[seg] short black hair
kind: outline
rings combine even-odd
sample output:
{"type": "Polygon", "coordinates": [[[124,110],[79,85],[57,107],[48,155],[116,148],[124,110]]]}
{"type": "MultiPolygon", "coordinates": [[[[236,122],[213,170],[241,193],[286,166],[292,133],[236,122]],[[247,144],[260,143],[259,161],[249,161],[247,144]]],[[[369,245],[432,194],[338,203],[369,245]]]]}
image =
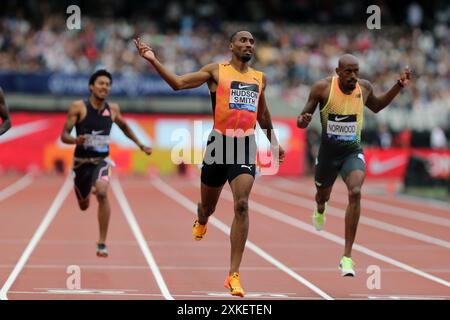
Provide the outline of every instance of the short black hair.
{"type": "Polygon", "coordinates": [[[111,83],[113,82],[111,73],[104,69],[100,69],[96,71],[91,75],[91,76],[89,80],[89,85],[93,85],[98,77],[103,76],[105,76],[109,78],[111,83]]]}
{"type": "Polygon", "coordinates": [[[237,34],[238,33],[242,30],[238,30],[240,31],[236,31],[230,36],[229,41],[231,44],[233,42],[234,38],[237,34]]]}
{"type": "Polygon", "coordinates": [[[229,41],[231,43],[233,42],[236,36],[239,32],[250,32],[248,33],[252,34],[249,30],[243,29],[239,29],[241,30],[236,31],[230,36],[229,41]]]}

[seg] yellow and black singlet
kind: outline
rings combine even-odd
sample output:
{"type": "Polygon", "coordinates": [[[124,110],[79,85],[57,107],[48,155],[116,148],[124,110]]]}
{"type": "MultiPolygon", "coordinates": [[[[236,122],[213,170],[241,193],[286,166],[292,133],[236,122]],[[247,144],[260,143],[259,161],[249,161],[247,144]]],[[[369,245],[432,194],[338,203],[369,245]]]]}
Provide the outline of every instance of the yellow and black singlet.
{"type": "Polygon", "coordinates": [[[361,143],[361,131],[363,123],[363,117],[364,105],[362,91],[358,83],[351,94],[344,94],[339,87],[338,81],[338,77],[334,76],[332,79],[331,86],[327,102],[324,107],[320,110],[320,114],[322,127],[322,142],[327,145],[332,145],[338,147],[342,147],[346,149],[355,147],[360,149],[361,143]]]}

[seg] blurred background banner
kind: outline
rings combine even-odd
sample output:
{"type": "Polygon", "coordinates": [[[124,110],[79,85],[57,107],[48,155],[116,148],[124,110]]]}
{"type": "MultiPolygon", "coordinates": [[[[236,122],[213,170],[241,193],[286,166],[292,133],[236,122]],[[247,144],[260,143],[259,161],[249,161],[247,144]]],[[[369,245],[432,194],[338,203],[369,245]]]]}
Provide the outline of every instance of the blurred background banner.
{"type": "MultiPolygon", "coordinates": [[[[9,72],[5,73],[0,73],[0,86],[9,93],[23,93],[35,95],[45,95],[85,97],[88,93],[88,85],[90,74],[75,74],[53,73],[26,73],[9,72]]],[[[207,89],[203,87],[194,89],[174,92],[167,83],[158,76],[154,75],[119,75],[113,75],[114,83],[111,91],[110,96],[115,97],[127,97],[132,98],[146,96],[197,96],[204,97],[209,95],[207,89]]]]}
{"type": "MultiPolygon", "coordinates": [[[[154,152],[151,157],[147,156],[134,145],[129,139],[125,137],[117,126],[113,125],[111,133],[111,157],[116,165],[116,171],[122,174],[152,174],[156,173],[165,174],[177,173],[179,163],[178,159],[182,159],[184,165],[192,165],[193,170],[198,170],[201,164],[207,138],[210,132],[212,124],[210,117],[201,116],[127,115],[126,119],[132,129],[144,144],[152,146],[154,152]],[[179,155],[176,150],[186,150],[185,154],[179,155]]],[[[0,137],[0,170],[18,171],[22,172],[36,171],[68,173],[72,165],[74,146],[63,144],[59,138],[66,118],[64,114],[56,113],[14,113],[14,120],[15,125],[8,134],[0,137]]],[[[295,121],[291,119],[280,119],[274,118],[273,122],[280,141],[286,150],[286,161],[280,168],[279,174],[302,176],[305,172],[305,132],[297,130],[295,121]]],[[[260,153],[268,151],[269,147],[263,132],[259,130],[257,134],[257,140],[260,153]]]]}
{"type": "Polygon", "coordinates": [[[431,178],[447,180],[450,176],[450,150],[434,150],[430,148],[410,148],[406,149],[392,148],[387,149],[373,148],[366,148],[364,152],[367,165],[367,177],[392,178],[402,178],[405,174],[411,157],[420,158],[426,164],[424,169],[431,178]]]}

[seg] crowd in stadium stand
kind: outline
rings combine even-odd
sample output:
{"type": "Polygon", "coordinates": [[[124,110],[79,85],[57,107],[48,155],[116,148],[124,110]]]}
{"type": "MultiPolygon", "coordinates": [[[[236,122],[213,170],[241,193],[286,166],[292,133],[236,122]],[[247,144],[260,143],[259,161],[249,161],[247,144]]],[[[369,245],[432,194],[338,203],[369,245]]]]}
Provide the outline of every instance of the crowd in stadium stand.
{"type": "MultiPolygon", "coordinates": [[[[274,101],[297,114],[306,100],[311,84],[318,79],[333,74],[339,55],[349,52],[355,54],[360,60],[361,77],[372,81],[376,92],[387,90],[396,80],[400,71],[408,64],[414,71],[410,90],[404,90],[391,104],[388,111],[378,115],[368,131],[370,122],[366,122],[363,139],[366,144],[384,147],[430,146],[438,148],[448,146],[450,139],[450,34],[449,30],[450,8],[448,0],[440,0],[417,3],[413,0],[401,2],[378,1],[382,14],[382,30],[367,30],[365,23],[367,18],[366,9],[373,1],[340,0],[337,6],[334,1],[306,0],[262,0],[254,1],[229,0],[222,2],[203,0],[131,1],[123,0],[71,0],[82,8],[82,30],[67,30],[66,2],[58,0],[3,0],[0,15],[0,72],[53,72],[90,74],[97,68],[103,67],[115,73],[132,74],[155,74],[154,70],[138,56],[132,40],[137,34],[152,46],[159,58],[171,69],[179,74],[196,70],[208,63],[226,61],[229,57],[228,41],[231,34],[237,30],[249,29],[256,38],[256,55],[252,66],[265,72],[269,83],[267,94],[271,107],[274,101]],[[412,116],[411,109],[415,111],[414,121],[405,120],[412,116]],[[432,134],[421,132],[425,126],[432,134]]],[[[312,126],[308,132],[308,142],[310,146],[317,144],[318,132],[312,126]]]]}
{"type": "MultiPolygon", "coordinates": [[[[195,23],[192,16],[184,14],[178,1],[169,1],[162,20],[106,18],[96,19],[84,16],[81,30],[67,30],[66,23],[67,14],[49,14],[38,24],[31,23],[19,9],[15,16],[0,17],[0,71],[40,72],[89,73],[102,66],[115,73],[155,73],[138,55],[131,39],[138,34],[152,46],[158,56],[175,72],[182,73],[193,71],[208,63],[225,61],[229,56],[228,37],[234,30],[248,27],[240,23],[214,23],[210,18],[218,9],[205,4],[199,7],[196,18],[206,23],[195,23]]],[[[266,20],[249,25],[257,40],[256,58],[253,65],[265,72],[272,90],[298,90],[302,97],[314,81],[333,73],[340,55],[349,51],[359,57],[361,76],[375,82],[377,90],[384,90],[390,87],[401,70],[408,64],[413,69],[414,79],[411,93],[400,95],[391,105],[400,108],[413,108],[418,105],[425,106],[434,101],[449,98],[450,70],[449,50],[450,46],[450,33],[446,25],[437,23],[431,28],[422,29],[414,26],[420,24],[421,14],[409,6],[408,25],[400,27],[385,26],[382,30],[371,30],[350,25],[339,27],[339,32],[330,24],[297,24],[277,22],[266,20]]]]}

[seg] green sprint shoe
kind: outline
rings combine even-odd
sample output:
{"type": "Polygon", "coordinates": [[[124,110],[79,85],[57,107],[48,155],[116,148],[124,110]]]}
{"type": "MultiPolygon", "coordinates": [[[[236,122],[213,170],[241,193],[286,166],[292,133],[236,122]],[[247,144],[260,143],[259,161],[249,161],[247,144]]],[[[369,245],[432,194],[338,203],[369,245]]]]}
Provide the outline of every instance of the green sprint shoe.
{"type": "Polygon", "coordinates": [[[314,210],[312,218],[313,220],[313,224],[316,230],[318,231],[322,230],[324,225],[326,221],[326,219],[325,215],[327,207],[327,203],[325,203],[325,209],[323,213],[319,213],[317,209],[317,208],[314,210]]]}
{"type": "Polygon", "coordinates": [[[355,265],[353,262],[352,258],[350,258],[345,256],[344,255],[340,261],[339,268],[341,270],[341,274],[343,277],[348,276],[353,277],[355,276],[355,272],[353,268],[355,265]]]}

